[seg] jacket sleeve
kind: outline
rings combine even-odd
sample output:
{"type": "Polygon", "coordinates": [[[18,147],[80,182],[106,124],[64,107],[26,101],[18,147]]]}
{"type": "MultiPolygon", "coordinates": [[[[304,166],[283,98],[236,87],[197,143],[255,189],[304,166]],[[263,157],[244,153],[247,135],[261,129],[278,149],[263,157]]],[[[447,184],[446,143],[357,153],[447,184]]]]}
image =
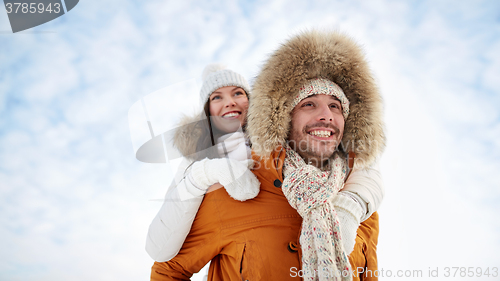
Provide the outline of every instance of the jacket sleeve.
{"type": "Polygon", "coordinates": [[[352,193],[356,199],[360,199],[364,205],[363,207],[366,211],[361,218],[361,222],[368,218],[376,211],[377,211],[384,197],[384,190],[378,160],[371,167],[363,169],[354,169],[349,176],[342,191],[352,193]]]}
{"type": "MultiPolygon", "coordinates": [[[[194,186],[193,182],[186,176],[192,164],[189,160],[183,159],[175,176],[174,180],[167,193],[163,204],[160,210],[150,225],[146,242],[146,252],[156,261],[163,262],[172,259],[180,250],[190,230],[197,212],[203,199],[203,195],[205,192],[194,186]]],[[[225,156],[238,160],[246,160],[250,151],[242,134],[233,133],[225,136],[229,138],[225,142],[228,146],[224,152],[230,154],[225,156]]],[[[222,154],[222,145],[220,151],[222,154]]]]}
{"type": "MultiPolygon", "coordinates": [[[[218,207],[213,206],[217,201],[209,198],[201,204],[199,211],[196,214],[193,224],[178,254],[167,262],[155,262],[152,268],[151,276],[151,280],[159,281],[172,280],[189,280],[193,274],[198,272],[211,260],[220,253],[222,248],[221,243],[221,229],[217,213],[218,207]]],[[[208,197],[214,193],[209,193],[208,197]]]]}
{"type": "Polygon", "coordinates": [[[149,227],[146,243],[146,250],[150,257],[157,261],[163,262],[172,259],[180,250],[190,230],[197,212],[203,199],[203,196],[192,196],[186,189],[186,184],[190,184],[189,180],[181,176],[186,169],[187,165],[184,161],[176,176],[165,197],[163,205],[153,220],[149,227]]]}

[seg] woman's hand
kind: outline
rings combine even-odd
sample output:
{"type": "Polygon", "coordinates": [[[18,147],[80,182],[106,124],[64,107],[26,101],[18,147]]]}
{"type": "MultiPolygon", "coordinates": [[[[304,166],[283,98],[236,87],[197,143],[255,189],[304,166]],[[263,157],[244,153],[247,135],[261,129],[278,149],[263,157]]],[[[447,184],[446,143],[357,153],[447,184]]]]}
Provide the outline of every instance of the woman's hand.
{"type": "Polygon", "coordinates": [[[208,191],[209,188],[216,183],[219,183],[224,186],[229,195],[236,200],[243,201],[253,198],[259,193],[260,187],[260,183],[250,169],[253,165],[253,160],[251,159],[239,161],[228,158],[216,158],[214,159],[204,159],[193,164],[189,174],[189,178],[193,183],[194,188],[189,192],[196,196],[196,192],[203,194],[208,191]]]}

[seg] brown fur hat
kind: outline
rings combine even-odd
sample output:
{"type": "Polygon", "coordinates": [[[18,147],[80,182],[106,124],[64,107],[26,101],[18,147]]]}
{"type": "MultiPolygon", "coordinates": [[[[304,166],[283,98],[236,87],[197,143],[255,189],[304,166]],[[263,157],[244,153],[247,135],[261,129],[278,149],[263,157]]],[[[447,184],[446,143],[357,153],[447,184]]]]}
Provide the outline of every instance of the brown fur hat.
{"type": "Polygon", "coordinates": [[[309,31],[300,34],[290,39],[271,55],[263,67],[254,84],[247,119],[247,132],[252,143],[252,148],[260,157],[267,157],[277,147],[284,144],[288,137],[291,121],[292,103],[295,95],[307,80],[320,77],[333,81],[342,88],[350,102],[350,113],[345,122],[342,144],[344,151],[352,151],[356,153],[355,167],[362,168],[371,165],[377,156],[382,152],[385,145],[384,125],[382,119],[382,100],[361,50],[356,43],[346,35],[334,32],[309,31]]]}

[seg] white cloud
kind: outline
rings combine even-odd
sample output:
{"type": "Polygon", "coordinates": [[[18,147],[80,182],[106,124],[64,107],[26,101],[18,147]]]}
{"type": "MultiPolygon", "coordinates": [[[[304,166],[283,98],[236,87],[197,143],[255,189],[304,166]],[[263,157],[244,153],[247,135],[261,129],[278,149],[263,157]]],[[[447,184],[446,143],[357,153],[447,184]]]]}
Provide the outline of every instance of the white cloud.
{"type": "Polygon", "coordinates": [[[412,5],[382,1],[358,2],[292,2],[280,1],[248,3],[240,6],[231,1],[212,4],[151,1],[147,3],[110,1],[105,4],[80,1],[74,10],[59,19],[38,27],[33,31],[54,30],[49,34],[0,34],[1,44],[9,55],[1,55],[0,76],[0,144],[1,215],[0,220],[0,278],[7,280],[135,280],[148,278],[152,262],[143,249],[147,227],[162,202],[148,200],[162,198],[171,177],[168,167],[139,163],[135,160],[128,130],[127,111],[140,97],[171,84],[193,78],[199,81],[203,67],[209,62],[222,61],[251,79],[272,50],[292,34],[311,27],[338,29],[352,35],[363,44],[385,100],[388,144],[382,163],[387,194],[381,209],[380,264],[383,268],[443,266],[487,266],[499,260],[491,249],[498,249],[500,228],[496,219],[499,180],[500,128],[497,108],[500,67],[498,25],[492,14],[496,7],[478,4],[447,2],[443,4],[429,1],[412,5]]]}

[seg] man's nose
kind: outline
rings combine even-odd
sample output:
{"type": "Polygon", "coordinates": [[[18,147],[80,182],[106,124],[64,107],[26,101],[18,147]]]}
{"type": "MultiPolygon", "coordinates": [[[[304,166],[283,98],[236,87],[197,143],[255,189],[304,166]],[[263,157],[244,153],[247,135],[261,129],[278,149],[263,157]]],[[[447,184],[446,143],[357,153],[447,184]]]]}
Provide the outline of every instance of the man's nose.
{"type": "Polygon", "coordinates": [[[334,117],[332,112],[328,104],[323,104],[318,106],[318,112],[317,119],[320,121],[326,121],[330,122],[333,121],[334,117]]]}

